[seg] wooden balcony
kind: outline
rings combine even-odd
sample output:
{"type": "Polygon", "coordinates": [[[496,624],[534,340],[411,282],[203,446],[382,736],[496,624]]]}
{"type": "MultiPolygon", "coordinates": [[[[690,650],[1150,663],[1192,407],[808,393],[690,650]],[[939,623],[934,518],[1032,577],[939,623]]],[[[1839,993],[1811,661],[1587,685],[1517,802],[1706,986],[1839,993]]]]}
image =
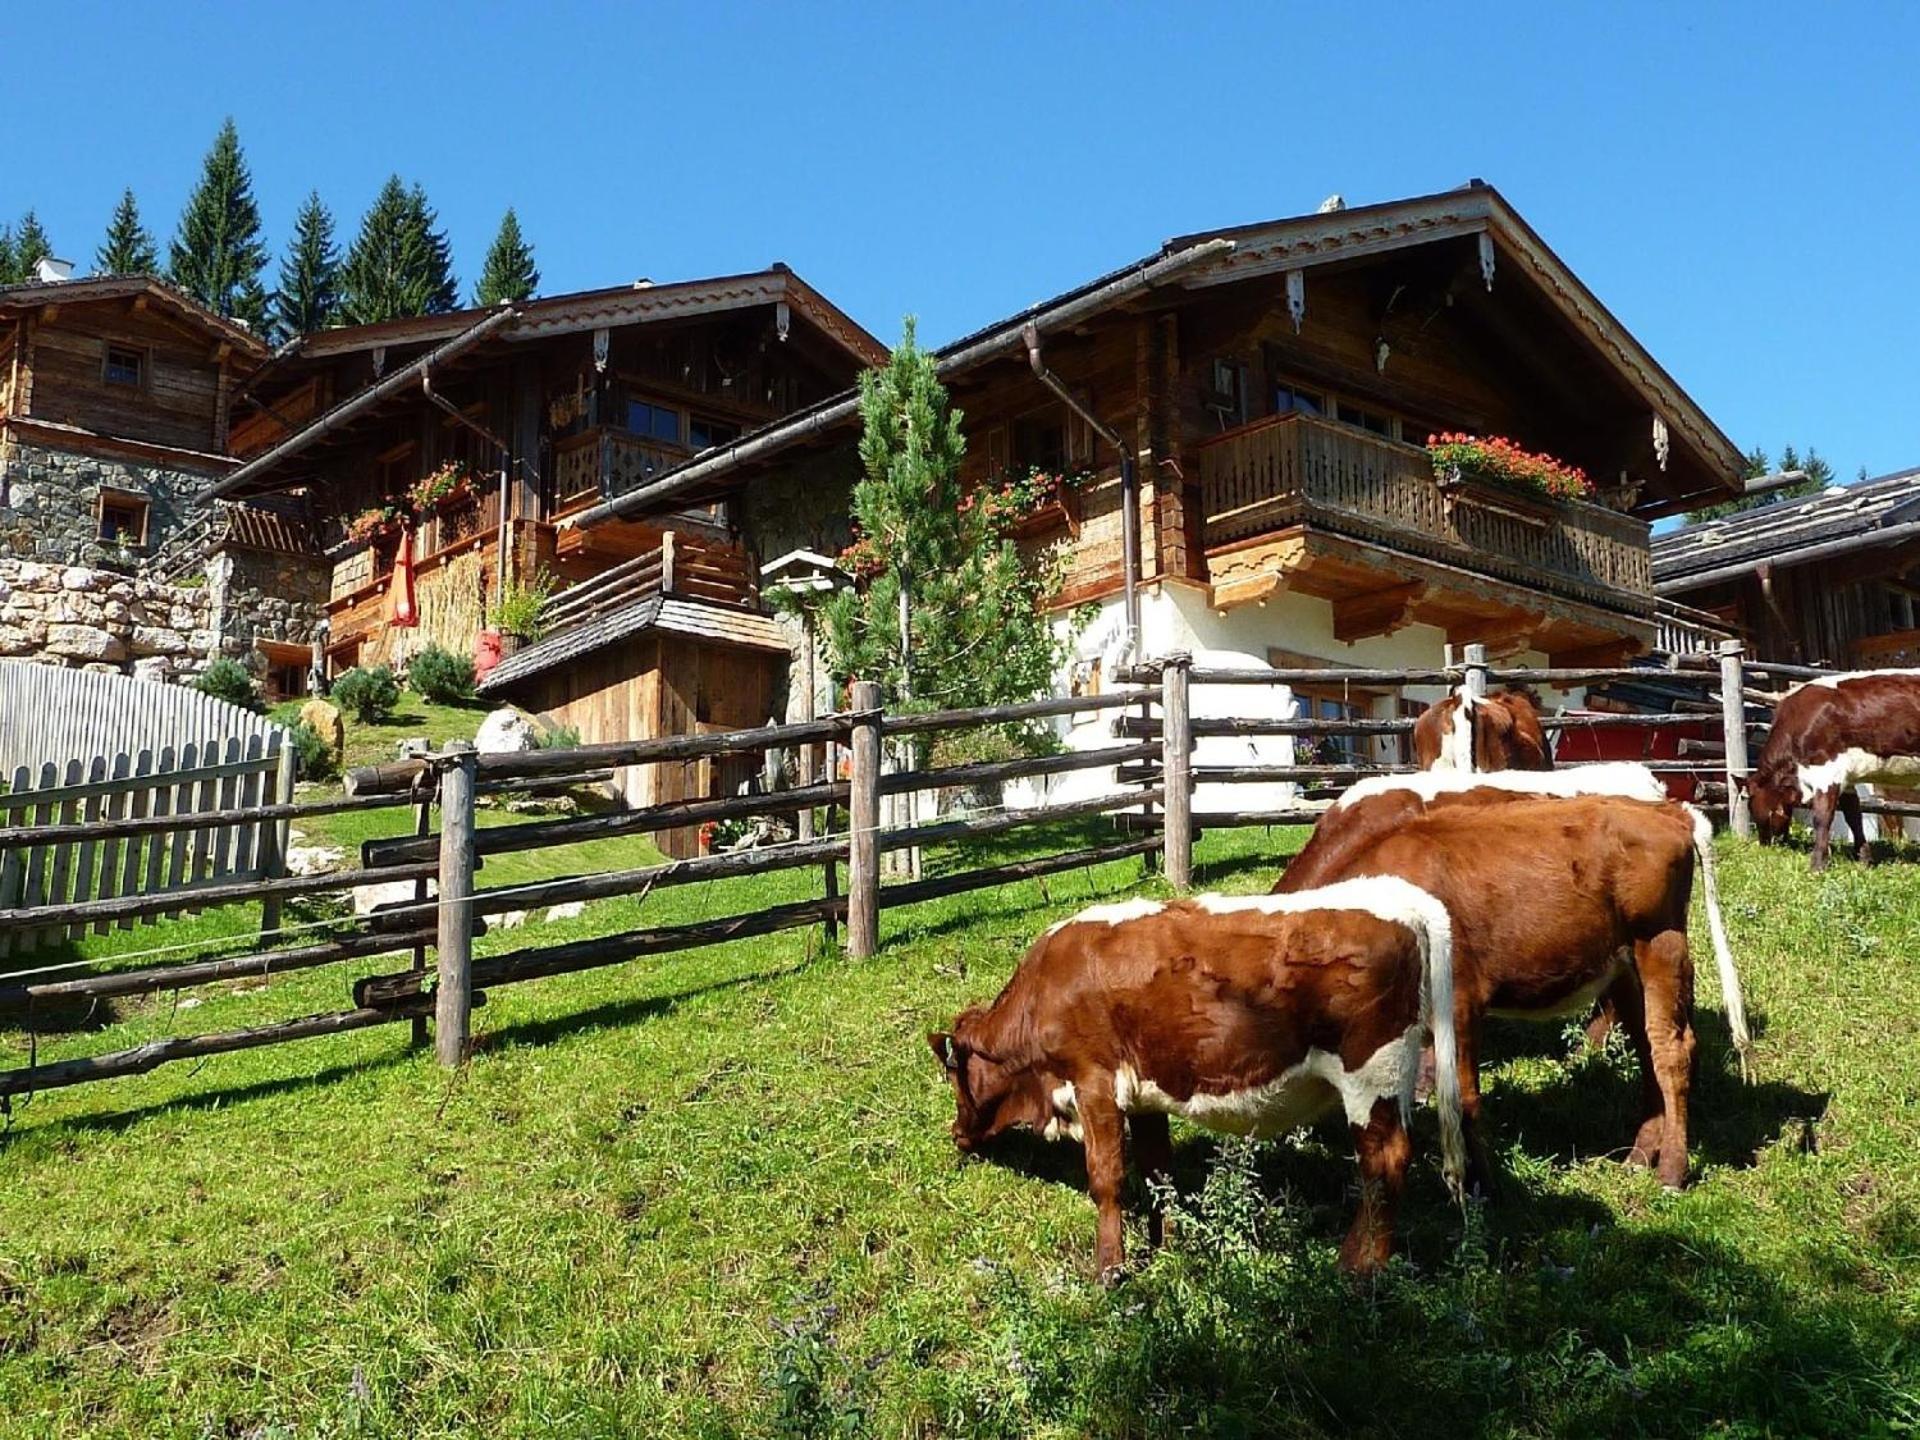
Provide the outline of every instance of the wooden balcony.
{"type": "Polygon", "coordinates": [[[653,548],[561,592],[548,603],[545,619],[549,633],[557,632],[656,595],[745,609],[759,608],[755,572],[747,556],[731,546],[701,534],[671,530],[661,532],[653,548]]]}
{"type": "Polygon", "coordinates": [[[554,445],[554,472],[556,509],[563,510],[585,497],[602,498],[629,490],[688,459],[691,453],[682,446],[667,444],[612,427],[600,425],[559,441],[554,445]]]}
{"type": "MultiPolygon", "coordinates": [[[[1506,498],[1491,490],[1447,493],[1437,482],[1425,451],[1320,418],[1292,415],[1257,422],[1207,441],[1199,451],[1204,544],[1210,559],[1282,533],[1335,536],[1490,580],[1503,589],[1536,592],[1634,618],[1633,633],[1644,631],[1654,609],[1647,523],[1595,504],[1525,496],[1506,498]]],[[[1446,588],[1446,573],[1428,568],[1420,582],[1446,588]]]]}

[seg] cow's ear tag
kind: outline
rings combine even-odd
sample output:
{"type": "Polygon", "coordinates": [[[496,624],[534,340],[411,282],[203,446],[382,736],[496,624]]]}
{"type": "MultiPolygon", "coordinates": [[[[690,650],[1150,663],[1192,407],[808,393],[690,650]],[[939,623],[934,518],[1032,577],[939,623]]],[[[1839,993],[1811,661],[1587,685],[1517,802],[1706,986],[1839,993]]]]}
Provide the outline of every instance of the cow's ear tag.
{"type": "Polygon", "coordinates": [[[952,1071],[958,1069],[958,1056],[954,1036],[949,1032],[930,1032],[927,1037],[930,1047],[945,1069],[952,1071]]]}

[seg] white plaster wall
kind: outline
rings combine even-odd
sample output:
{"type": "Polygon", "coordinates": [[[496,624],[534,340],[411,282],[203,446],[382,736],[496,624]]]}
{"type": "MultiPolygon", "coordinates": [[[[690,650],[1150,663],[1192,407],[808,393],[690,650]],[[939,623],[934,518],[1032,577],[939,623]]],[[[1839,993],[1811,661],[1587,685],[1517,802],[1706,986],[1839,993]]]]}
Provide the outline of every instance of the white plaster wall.
{"type": "MultiPolygon", "coordinates": [[[[1240,606],[1220,615],[1206,604],[1204,592],[1187,586],[1161,586],[1142,593],[1141,655],[1151,658],[1186,650],[1197,665],[1212,668],[1267,668],[1270,646],[1328,662],[1330,666],[1391,669],[1436,668],[1445,660],[1446,633],[1436,627],[1414,624],[1391,635],[1372,637],[1350,644],[1334,638],[1330,603],[1289,591],[1276,592],[1267,602],[1240,606]]],[[[1290,688],[1282,686],[1195,686],[1190,697],[1193,717],[1290,718],[1298,712],[1290,688]]],[[[1095,618],[1072,642],[1076,660],[1101,660],[1103,691],[1119,688],[1112,678],[1125,661],[1123,602],[1117,597],[1102,603],[1095,618]]],[[[1287,765],[1294,761],[1292,737],[1209,737],[1196,741],[1195,764],[1287,765]]],[[[1009,785],[1008,804],[1068,803],[1117,789],[1113,770],[1104,768],[1009,785]]],[[[1281,809],[1295,804],[1292,785],[1199,785],[1193,802],[1196,811],[1281,809]]],[[[1103,709],[1061,720],[1056,728],[1067,748],[1083,750],[1118,744],[1111,727],[1117,711],[1103,709]]],[[[1408,686],[1403,693],[1407,700],[1427,702],[1443,697],[1444,686],[1408,686]]],[[[1499,663],[1509,667],[1546,665],[1545,653],[1529,652],[1499,663]]],[[[1382,761],[1397,758],[1396,736],[1370,741],[1382,761]]],[[[1546,708],[1575,702],[1576,695],[1541,692],[1546,708]]],[[[1381,700],[1374,718],[1394,718],[1390,700],[1381,700]]],[[[1067,694],[1069,677],[1061,676],[1057,689],[1067,694]]]]}

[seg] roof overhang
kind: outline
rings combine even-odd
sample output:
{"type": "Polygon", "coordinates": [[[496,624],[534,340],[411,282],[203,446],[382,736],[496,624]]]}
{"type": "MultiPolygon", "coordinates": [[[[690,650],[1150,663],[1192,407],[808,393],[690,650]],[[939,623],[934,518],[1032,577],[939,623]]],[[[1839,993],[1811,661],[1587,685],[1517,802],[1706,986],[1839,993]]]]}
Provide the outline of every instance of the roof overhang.
{"type": "Polygon", "coordinates": [[[155,277],[143,275],[118,275],[66,281],[38,282],[0,288],[0,316],[17,316],[53,308],[143,299],[167,313],[171,319],[182,322],[256,363],[264,363],[271,353],[268,346],[249,329],[203,306],[189,296],[155,277]]]}

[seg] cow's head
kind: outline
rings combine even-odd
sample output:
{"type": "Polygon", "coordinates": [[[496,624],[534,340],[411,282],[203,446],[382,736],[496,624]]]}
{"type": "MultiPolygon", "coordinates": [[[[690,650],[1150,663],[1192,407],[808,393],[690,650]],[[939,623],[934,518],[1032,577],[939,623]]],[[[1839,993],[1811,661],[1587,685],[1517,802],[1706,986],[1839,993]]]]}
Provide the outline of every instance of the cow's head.
{"type": "Polygon", "coordinates": [[[1793,809],[1801,802],[1798,783],[1791,775],[1778,773],[1764,767],[1744,778],[1743,785],[1757,838],[1764,844],[1772,844],[1785,838],[1790,828],[1793,809]]]}
{"type": "Polygon", "coordinates": [[[956,1117],[951,1129],[956,1144],[964,1155],[1012,1128],[1023,1126],[1040,1131],[1052,1116],[1041,1077],[1028,1066],[1013,1066],[977,1050],[963,1038],[967,1016],[962,1016],[954,1032],[931,1032],[927,1038],[932,1051],[950,1077],[956,1095],[956,1117]]]}

